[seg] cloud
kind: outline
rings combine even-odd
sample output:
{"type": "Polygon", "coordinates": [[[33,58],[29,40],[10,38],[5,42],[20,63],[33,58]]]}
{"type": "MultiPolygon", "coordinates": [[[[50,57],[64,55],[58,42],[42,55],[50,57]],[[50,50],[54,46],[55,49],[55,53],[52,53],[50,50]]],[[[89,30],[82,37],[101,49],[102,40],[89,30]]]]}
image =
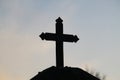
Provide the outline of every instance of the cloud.
{"type": "MultiPolygon", "coordinates": [[[[9,70],[12,74],[16,75],[16,72],[18,76],[19,75],[23,76],[23,74],[26,74],[24,73],[34,70],[37,66],[37,70],[39,66],[39,68],[43,68],[45,63],[45,65],[49,62],[46,59],[51,57],[47,55],[51,55],[52,54],[48,54],[52,49],[50,48],[53,48],[51,43],[48,44],[47,42],[41,42],[40,38],[39,38],[37,34],[37,36],[31,35],[26,35],[17,33],[17,30],[13,30],[7,29],[9,30],[3,29],[4,30],[0,31],[0,37],[1,35],[0,42],[1,45],[0,46],[1,51],[0,49],[0,66],[2,66],[9,70]]],[[[52,63],[52,60],[51,61],[52,63]]]]}

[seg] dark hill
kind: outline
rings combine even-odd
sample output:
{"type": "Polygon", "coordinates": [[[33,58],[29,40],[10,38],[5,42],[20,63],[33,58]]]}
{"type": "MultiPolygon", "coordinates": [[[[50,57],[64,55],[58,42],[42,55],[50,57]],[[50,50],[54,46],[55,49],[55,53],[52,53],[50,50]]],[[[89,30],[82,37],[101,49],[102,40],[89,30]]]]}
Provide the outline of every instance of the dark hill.
{"type": "Polygon", "coordinates": [[[97,78],[85,71],[79,68],[66,67],[62,68],[58,68],[53,66],[54,67],[51,67],[42,71],[43,72],[39,72],[36,76],[31,79],[32,80],[101,80],[97,78]]]}

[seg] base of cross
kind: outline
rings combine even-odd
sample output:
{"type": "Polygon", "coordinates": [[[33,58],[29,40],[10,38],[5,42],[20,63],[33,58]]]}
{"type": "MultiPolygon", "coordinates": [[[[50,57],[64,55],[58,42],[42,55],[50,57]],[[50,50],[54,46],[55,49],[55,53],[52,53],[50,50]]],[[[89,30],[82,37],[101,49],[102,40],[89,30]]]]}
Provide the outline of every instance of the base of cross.
{"type": "Polygon", "coordinates": [[[29,80],[101,80],[99,79],[85,71],[79,68],[67,67],[60,67],[62,68],[58,67],[60,68],[56,67],[52,66],[52,67],[46,69],[41,72],[39,72],[36,76],[29,80]]]}

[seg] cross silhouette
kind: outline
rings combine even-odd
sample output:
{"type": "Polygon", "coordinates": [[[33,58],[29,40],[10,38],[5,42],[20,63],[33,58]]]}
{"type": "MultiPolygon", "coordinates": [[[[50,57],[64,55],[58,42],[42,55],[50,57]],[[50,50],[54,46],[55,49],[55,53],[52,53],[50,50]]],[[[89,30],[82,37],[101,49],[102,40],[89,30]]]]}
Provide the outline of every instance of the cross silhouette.
{"type": "Polygon", "coordinates": [[[75,35],[63,34],[63,23],[62,25],[63,20],[59,17],[60,18],[56,19],[56,33],[43,33],[42,31],[42,34],[40,36],[42,40],[46,39],[44,40],[56,41],[56,67],[64,67],[64,63],[63,50],[63,42],[76,42],[80,39],[75,35]]]}

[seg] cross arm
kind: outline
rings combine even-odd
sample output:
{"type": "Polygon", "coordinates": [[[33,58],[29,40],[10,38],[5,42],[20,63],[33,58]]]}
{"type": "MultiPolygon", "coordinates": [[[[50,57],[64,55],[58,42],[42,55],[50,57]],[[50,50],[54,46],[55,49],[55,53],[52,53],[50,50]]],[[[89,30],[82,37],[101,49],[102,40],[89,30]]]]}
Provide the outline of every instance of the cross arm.
{"type": "Polygon", "coordinates": [[[76,42],[80,39],[75,35],[63,34],[47,33],[42,33],[40,36],[42,40],[47,40],[56,41],[69,42],[76,42]]]}
{"type": "Polygon", "coordinates": [[[63,41],[68,42],[76,42],[80,39],[75,35],[63,34],[62,39],[63,41]]]}
{"type": "Polygon", "coordinates": [[[56,39],[56,35],[53,33],[43,33],[40,35],[38,36],[41,37],[42,40],[48,40],[55,41],[56,39]]]}

